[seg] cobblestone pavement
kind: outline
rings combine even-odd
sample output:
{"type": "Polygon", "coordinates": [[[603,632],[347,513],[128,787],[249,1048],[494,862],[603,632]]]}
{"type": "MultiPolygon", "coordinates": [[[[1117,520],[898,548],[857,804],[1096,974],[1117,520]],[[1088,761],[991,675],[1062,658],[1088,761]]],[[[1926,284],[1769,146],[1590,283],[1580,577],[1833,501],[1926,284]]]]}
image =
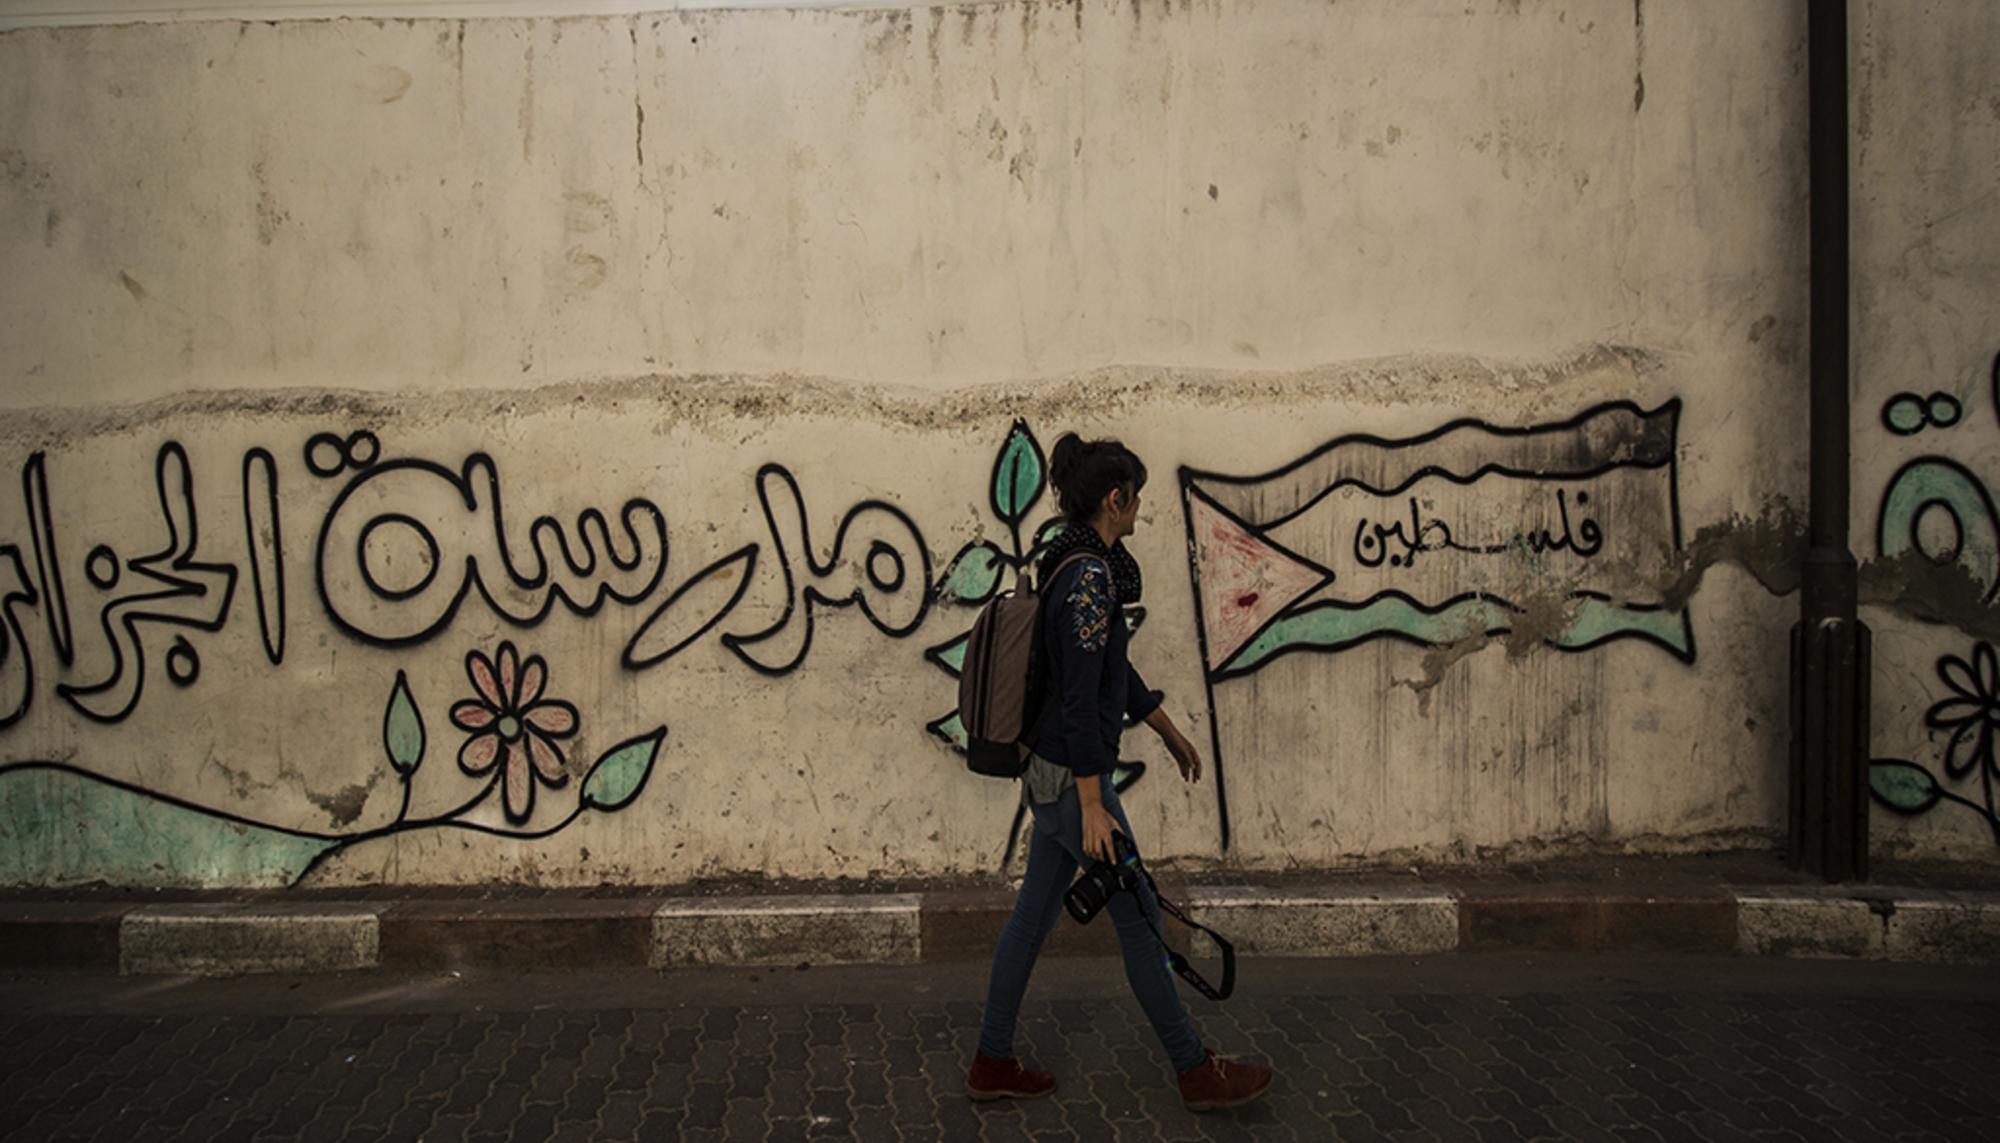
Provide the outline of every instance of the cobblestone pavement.
{"type": "Polygon", "coordinates": [[[1245,964],[1263,985],[1219,1006],[1191,999],[1205,1036],[1220,1050],[1271,1061],[1281,1076],[1267,1101],[1235,1112],[1197,1117],[1179,1107],[1169,1070],[1111,963],[1044,965],[1021,1022],[1021,1048],[1062,1082],[1054,1099],[977,1107],[962,1096],[963,1069],[977,1032],[979,969],[961,969],[947,988],[933,968],[545,980],[518,977],[474,983],[384,979],[172,983],[72,977],[13,978],[0,992],[0,1135],[15,1140],[652,1140],[853,1138],[862,1140],[1535,1139],[1988,1139],[2000,1106],[2000,994],[1986,986],[1958,996],[1913,966],[1823,968],[1740,961],[1620,969],[1604,956],[1510,972],[1454,957],[1405,967],[1245,964]]]}

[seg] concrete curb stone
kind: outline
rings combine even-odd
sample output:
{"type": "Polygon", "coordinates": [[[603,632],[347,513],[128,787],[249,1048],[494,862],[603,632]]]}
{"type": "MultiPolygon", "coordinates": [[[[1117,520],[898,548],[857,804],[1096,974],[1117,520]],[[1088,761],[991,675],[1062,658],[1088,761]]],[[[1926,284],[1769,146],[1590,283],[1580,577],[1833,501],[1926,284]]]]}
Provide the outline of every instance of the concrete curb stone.
{"type": "Polygon", "coordinates": [[[1877,959],[1883,956],[1882,924],[1870,904],[1841,891],[1817,887],[1788,886],[1776,889],[1746,889],[1738,892],[1738,951],[1750,955],[1831,959],[1877,959]]]}
{"type": "Polygon", "coordinates": [[[921,923],[922,896],[914,894],[873,894],[683,899],[666,901],[654,912],[650,965],[661,968],[707,965],[852,964],[914,964],[922,960],[921,923]]]}
{"type": "MultiPolygon", "coordinates": [[[[1331,892],[1322,894],[1241,887],[1209,887],[1188,892],[1186,906],[1201,921],[1231,940],[1239,955],[1305,956],[1327,957],[1426,954],[1452,951],[1459,946],[1459,906],[1454,897],[1433,891],[1388,889],[1374,892],[1331,892]]],[[[1212,955],[1215,946],[1205,935],[1195,934],[1191,950],[1195,956],[1212,955]]]]}
{"type": "Polygon", "coordinates": [[[122,916],[118,938],[120,972],[127,974],[228,975],[265,972],[315,973],[368,969],[378,966],[380,949],[377,910],[375,906],[337,903],[196,903],[137,907],[122,916]]]}
{"type": "Polygon", "coordinates": [[[1969,964],[1991,963],[2000,957],[2000,903],[1976,901],[1953,895],[1940,899],[1917,899],[1898,902],[1886,918],[1884,945],[1889,959],[1938,963],[1969,964]]]}
{"type": "MultiPolygon", "coordinates": [[[[897,894],[688,897],[551,895],[275,901],[268,897],[166,904],[49,899],[0,901],[0,968],[116,969],[124,973],[217,975],[398,969],[640,967],[663,969],[713,965],[898,964],[985,961],[1013,906],[1013,891],[999,886],[897,894]]],[[[1863,886],[1675,886],[1653,894],[1581,884],[1452,887],[1343,881],[1322,887],[1196,886],[1179,895],[1196,917],[1229,937],[1243,956],[1418,956],[1444,952],[1639,950],[2000,965],[2000,892],[1863,886]]],[[[1116,955],[1116,933],[1108,921],[1080,927],[1064,918],[1049,939],[1045,955],[1116,955]]],[[[1199,958],[1214,955],[1213,943],[1168,921],[1168,940],[1199,958]]]]}
{"type": "Polygon", "coordinates": [[[1918,962],[1971,964],[2000,962],[2000,894],[1931,890],[1886,890],[1874,887],[1807,886],[1768,890],[1746,889],[1739,892],[1738,951],[1753,955],[1875,959],[1918,962]]]}

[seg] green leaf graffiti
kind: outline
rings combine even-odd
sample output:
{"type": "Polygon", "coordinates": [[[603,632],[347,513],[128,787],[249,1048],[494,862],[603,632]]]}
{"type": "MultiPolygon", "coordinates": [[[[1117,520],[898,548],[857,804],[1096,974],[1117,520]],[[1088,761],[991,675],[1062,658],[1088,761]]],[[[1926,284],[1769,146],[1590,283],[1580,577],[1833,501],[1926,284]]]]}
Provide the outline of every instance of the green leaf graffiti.
{"type": "Polygon", "coordinates": [[[927,725],[927,729],[938,738],[960,750],[966,749],[967,736],[958,712],[955,710],[951,713],[927,725]]]}
{"type": "Polygon", "coordinates": [[[990,598],[999,585],[1007,559],[991,541],[982,541],[966,548],[954,561],[941,582],[940,593],[967,605],[978,605],[990,598]]]}
{"type": "Polygon", "coordinates": [[[992,498],[996,514],[1010,525],[1019,526],[1045,488],[1045,460],[1040,446],[1024,421],[1016,421],[998,455],[994,468],[992,498]]]}
{"type": "Polygon", "coordinates": [[[970,636],[969,630],[945,643],[927,650],[926,657],[956,679],[963,673],[964,660],[970,636]]]}
{"type": "Polygon", "coordinates": [[[1915,815],[1927,811],[1941,799],[1942,792],[1935,778],[1928,770],[1911,762],[1895,759],[1874,759],[1869,767],[1869,786],[1876,800],[1899,813],[1915,815]]]}
{"type": "Polygon", "coordinates": [[[618,809],[636,797],[645,784],[667,730],[662,726],[649,733],[618,744],[603,754],[593,766],[583,784],[581,794],[582,804],[593,809],[608,811],[618,809]]]}
{"type": "Polygon", "coordinates": [[[386,752],[394,769],[406,778],[415,772],[422,760],[426,747],[425,728],[410,691],[405,673],[398,671],[384,718],[383,738],[386,752]]]}
{"type": "Polygon", "coordinates": [[[1031,556],[1045,547],[1059,535],[1067,525],[1066,518],[1056,517],[1046,522],[1037,529],[1033,541],[1033,549],[1031,556]]]}
{"type": "Polygon", "coordinates": [[[1941,655],[1935,670],[1945,692],[1925,713],[1924,722],[1931,730],[1951,733],[1942,760],[1942,776],[1921,764],[1899,758],[1876,758],[1870,762],[1868,781],[1872,799],[1890,811],[1906,816],[1921,816],[1944,802],[1962,806],[1984,819],[2000,844],[2000,804],[1996,804],[1995,779],[2000,777],[2000,756],[1996,756],[1997,739],[1988,731],[2000,716],[2000,654],[1989,641],[1976,641],[1969,656],[1941,655]],[[1945,782],[1964,782],[1977,775],[1977,799],[1950,789],[1945,782]]]}

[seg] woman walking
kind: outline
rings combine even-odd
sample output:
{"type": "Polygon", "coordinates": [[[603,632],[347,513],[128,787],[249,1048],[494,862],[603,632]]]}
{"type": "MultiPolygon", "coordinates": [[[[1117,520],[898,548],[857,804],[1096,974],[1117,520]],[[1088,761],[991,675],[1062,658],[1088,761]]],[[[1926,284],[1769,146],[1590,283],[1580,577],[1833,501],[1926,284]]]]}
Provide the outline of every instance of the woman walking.
{"type": "MultiPolygon", "coordinates": [[[[1199,780],[1200,757],[1127,658],[1129,634],[1120,608],[1140,601],[1141,571],[1121,541],[1134,532],[1147,469],[1137,456],[1117,440],[1081,441],[1073,432],[1060,438],[1050,456],[1050,473],[1067,526],[1049,545],[1036,572],[1043,603],[1041,638],[1048,657],[1040,716],[1021,794],[1034,818],[1027,868],[1016,905],[996,947],[978,1050],[966,1083],[972,1099],[1034,1098],[1055,1090],[1054,1077],[1028,1068],[1015,1058],[1013,1041],[1018,1011],[1039,950],[1062,912],[1062,899],[1082,862],[1113,859],[1113,831],[1137,843],[1110,779],[1125,717],[1144,722],[1160,735],[1187,782],[1199,780]]],[[[1178,997],[1159,937],[1160,909],[1149,885],[1113,894],[1108,904],[1119,938],[1128,981],[1179,1076],[1180,1095],[1191,1110],[1210,1110],[1244,1104],[1261,1096],[1272,1080],[1268,1069],[1215,1056],[1205,1048],[1178,997]]]]}

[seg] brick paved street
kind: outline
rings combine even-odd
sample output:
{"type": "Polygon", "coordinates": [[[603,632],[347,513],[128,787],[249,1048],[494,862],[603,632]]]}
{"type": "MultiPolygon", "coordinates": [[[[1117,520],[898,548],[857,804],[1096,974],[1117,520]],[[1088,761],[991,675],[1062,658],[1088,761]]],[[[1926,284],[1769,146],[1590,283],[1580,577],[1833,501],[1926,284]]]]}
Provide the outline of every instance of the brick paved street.
{"type": "Polygon", "coordinates": [[[976,967],[459,977],[450,974],[178,981],[72,975],[15,976],[0,984],[0,1132],[14,1140],[604,1140],[853,1138],[865,1140],[1486,1139],[1991,1139],[2000,1095],[2000,995],[1989,970],[1686,958],[1454,956],[1419,962],[1246,962],[1244,994],[1222,1005],[1190,1000],[1205,1034],[1218,1049],[1270,1060],[1282,1073],[1271,1099],[1236,1113],[1196,1118],[1180,1109],[1161,1058],[1112,961],[1045,962],[1024,1015],[1021,1046],[1062,1081],[1054,1100],[976,1108],[960,1092],[979,1012],[976,967]]]}

